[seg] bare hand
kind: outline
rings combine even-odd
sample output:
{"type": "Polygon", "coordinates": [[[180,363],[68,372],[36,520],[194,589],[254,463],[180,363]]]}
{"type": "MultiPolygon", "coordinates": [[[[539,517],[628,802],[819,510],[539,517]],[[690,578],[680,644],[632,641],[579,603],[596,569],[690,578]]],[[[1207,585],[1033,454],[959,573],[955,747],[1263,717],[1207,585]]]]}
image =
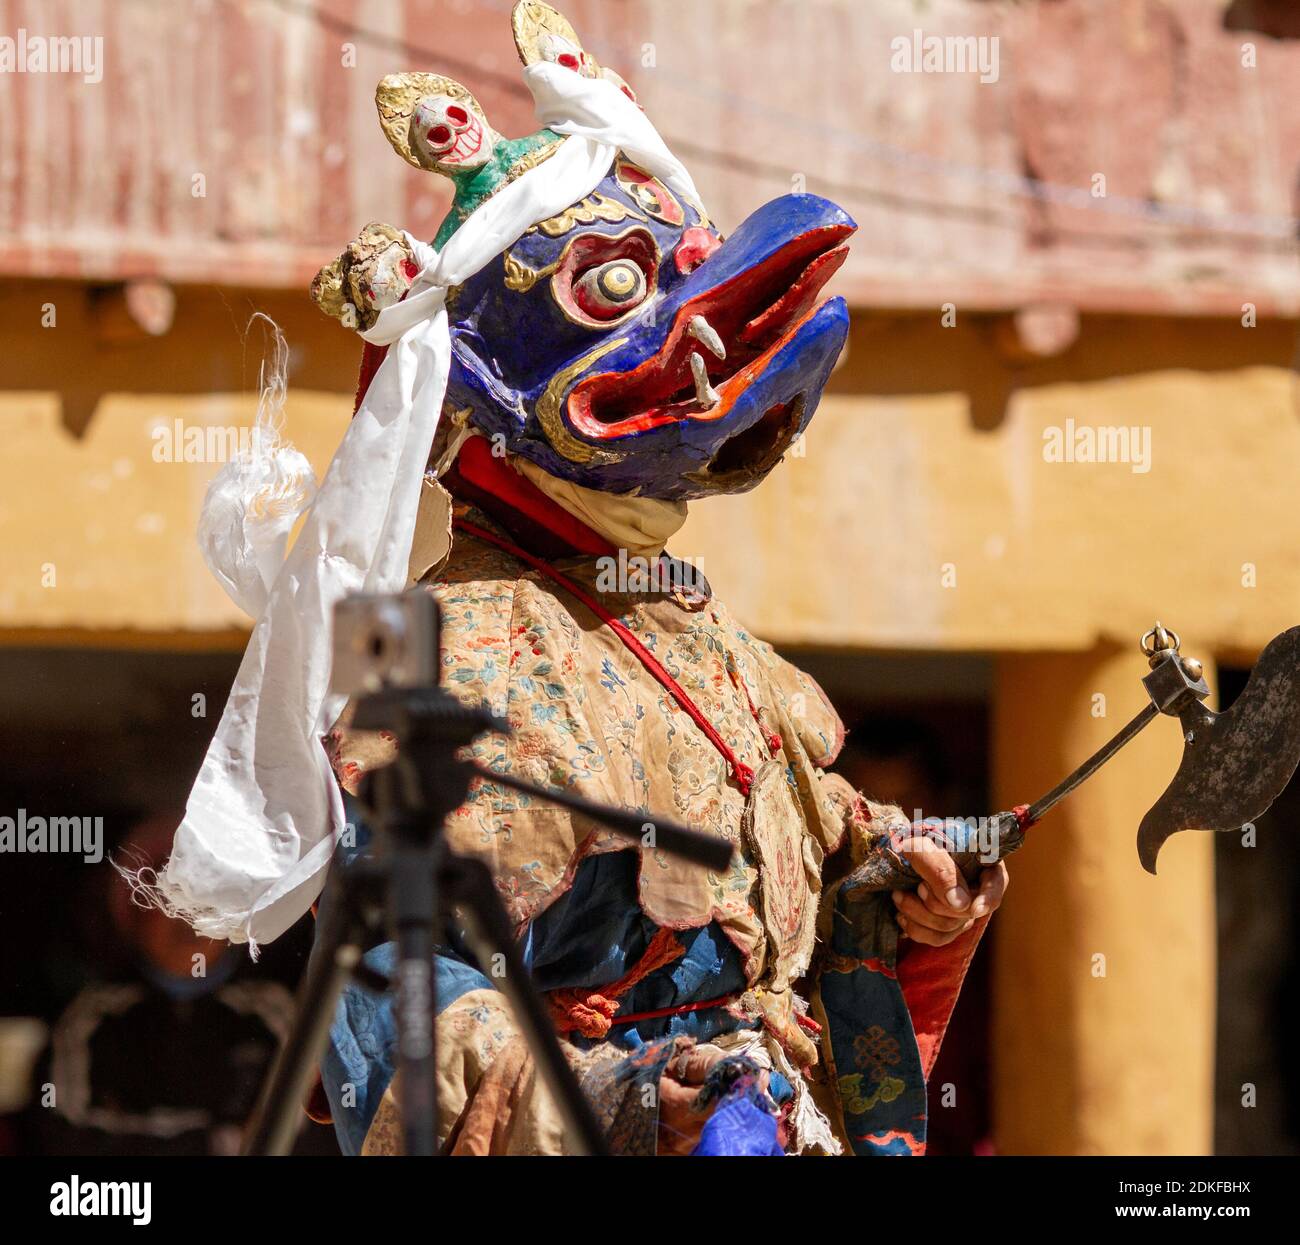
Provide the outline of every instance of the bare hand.
{"type": "Polygon", "coordinates": [[[981,871],[974,894],[961,874],[953,857],[930,838],[920,836],[904,840],[896,850],[908,853],[911,864],[922,880],[915,892],[896,890],[891,895],[897,909],[896,919],[903,934],[916,942],[932,946],[945,946],[967,932],[977,920],[989,915],[1000,905],[1009,880],[1005,862],[1001,861],[981,871]]]}
{"type": "Polygon", "coordinates": [[[718,1048],[707,1045],[695,1048],[676,1058],[662,1076],[659,1083],[660,1105],[658,1155],[688,1156],[697,1144],[714,1104],[700,1110],[696,1104],[699,1093],[713,1065],[725,1057],[718,1048]]]}

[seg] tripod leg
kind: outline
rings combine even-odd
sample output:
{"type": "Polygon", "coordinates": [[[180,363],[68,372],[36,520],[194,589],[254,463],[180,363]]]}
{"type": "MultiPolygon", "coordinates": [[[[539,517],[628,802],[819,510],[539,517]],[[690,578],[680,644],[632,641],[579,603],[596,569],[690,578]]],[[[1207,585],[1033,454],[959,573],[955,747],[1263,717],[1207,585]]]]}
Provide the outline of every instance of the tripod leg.
{"type": "Polygon", "coordinates": [[[246,1156],[289,1155],[302,1122],[304,1099],[313,1078],[340,995],[363,951],[343,869],[334,867],[329,880],[330,892],[323,906],[311,963],[299,989],[293,1025],[260,1101],[245,1141],[243,1152],[246,1156]]]}
{"type": "Polygon", "coordinates": [[[490,965],[497,956],[505,971],[498,983],[528,1044],[537,1067],[565,1121],[571,1146],[578,1154],[609,1155],[608,1142],[563,1053],[548,1014],[517,951],[511,926],[493,885],[490,871],[481,861],[452,856],[441,869],[444,901],[462,906],[472,947],[482,966],[490,965]]]}
{"type": "Polygon", "coordinates": [[[434,930],[438,918],[434,852],[428,845],[416,845],[404,836],[396,840],[390,874],[390,913],[395,927],[398,955],[395,977],[398,1044],[399,1098],[406,1155],[432,1156],[436,1147],[436,1069],[434,1003],[434,930]]]}

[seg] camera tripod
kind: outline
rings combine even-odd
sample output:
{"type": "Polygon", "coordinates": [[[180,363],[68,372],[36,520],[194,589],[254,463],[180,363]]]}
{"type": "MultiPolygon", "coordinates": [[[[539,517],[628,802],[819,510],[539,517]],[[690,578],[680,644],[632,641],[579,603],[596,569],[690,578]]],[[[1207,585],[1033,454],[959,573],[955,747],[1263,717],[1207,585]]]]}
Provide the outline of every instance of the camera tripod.
{"type": "Polygon", "coordinates": [[[614,832],[711,869],[726,869],[732,850],[729,842],[627,810],[603,805],[478,766],[456,753],[483,732],[507,732],[508,724],[486,708],[464,705],[439,687],[385,687],[360,699],[353,724],[359,730],[388,730],[397,737],[398,760],[369,774],[363,802],[377,832],[371,851],[331,870],[313,955],[300,988],[294,1024],[264,1090],[244,1148],[245,1155],[287,1154],[301,1122],[302,1108],[342,990],[352,977],[374,989],[391,984],[361,965],[362,952],[385,931],[396,940],[395,1004],[399,1098],[406,1155],[434,1155],[437,1135],[434,947],[454,911],[464,923],[467,941],[480,966],[493,965],[493,978],[507,999],[540,1074],[564,1120],[569,1148],[576,1153],[607,1154],[604,1134],[563,1053],[543,999],[533,987],[486,863],[450,851],[442,833],[445,819],[465,802],[475,780],[486,780],[581,813],[614,832]]]}

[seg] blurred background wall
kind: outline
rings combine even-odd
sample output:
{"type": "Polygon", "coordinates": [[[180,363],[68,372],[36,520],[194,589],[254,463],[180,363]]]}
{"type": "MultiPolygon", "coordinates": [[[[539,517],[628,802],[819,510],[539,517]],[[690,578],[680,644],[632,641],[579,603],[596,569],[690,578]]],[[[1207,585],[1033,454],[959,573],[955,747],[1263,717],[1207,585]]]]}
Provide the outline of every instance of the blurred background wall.
{"type": "MultiPolygon", "coordinates": [[[[569,0],[564,7],[593,53],[628,79],[726,232],[765,199],[803,189],[841,202],[861,226],[837,285],[854,309],[849,349],[807,438],[760,491],[698,504],[673,552],[697,558],[734,611],[816,673],[853,729],[843,766],[875,794],[940,814],[977,815],[1037,797],[1142,706],[1137,638],[1159,616],[1231,696],[1264,642],[1300,619],[1298,332],[1300,296],[1294,217],[1300,185],[1300,12],[1280,0],[874,0],[569,0]],[[969,38],[984,67],[925,64],[925,38],[969,38]],[[1087,461],[1088,436],[1113,435],[1111,461],[1087,461]]],[[[0,71],[0,808],[103,815],[115,843],[181,806],[237,664],[247,624],[207,575],[192,539],[198,506],[221,459],[157,461],[178,430],[248,428],[266,339],[249,315],[262,310],[281,326],[292,350],[286,431],[322,472],[349,418],[359,343],[309,304],[306,283],[370,219],[432,237],[449,200],[444,184],[395,158],[375,123],[372,88],[385,72],[429,68],[465,81],[504,134],[534,129],[501,0],[0,0],[0,35],[102,36],[102,74],[0,71]]],[[[1137,865],[1134,829],[1177,765],[1178,731],[1161,721],[1033,834],[960,1009],[938,1076],[955,1105],[935,1107],[935,1149],[969,1153],[1300,1152],[1300,1077],[1283,1053],[1293,1032],[1300,862],[1296,801],[1288,795],[1260,825],[1254,844],[1187,834],[1168,844],[1156,879],[1137,865]]],[[[0,1012],[46,1026],[3,1029],[0,1074],[99,980],[127,970],[102,955],[115,936],[107,898],[86,899],[82,868],[6,858],[0,878],[0,1012]]],[[[299,928],[242,975],[291,986],[311,933],[299,928]]],[[[40,1148],[40,1134],[15,1123],[0,1145],[40,1148]]]]}

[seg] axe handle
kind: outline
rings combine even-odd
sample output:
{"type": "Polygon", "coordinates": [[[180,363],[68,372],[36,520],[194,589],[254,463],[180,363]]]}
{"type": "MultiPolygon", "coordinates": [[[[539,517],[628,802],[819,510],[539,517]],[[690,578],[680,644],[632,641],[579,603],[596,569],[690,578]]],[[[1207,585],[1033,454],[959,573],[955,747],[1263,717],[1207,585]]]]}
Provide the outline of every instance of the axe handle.
{"type": "MultiPolygon", "coordinates": [[[[1090,776],[1150,723],[1161,712],[1153,700],[1091,757],[1031,806],[997,814],[983,830],[977,825],[957,819],[917,823],[898,832],[908,837],[923,836],[932,839],[952,856],[965,880],[974,886],[982,869],[1018,849],[1024,840],[1024,831],[1090,776]]],[[[882,835],[865,861],[850,877],[853,885],[866,891],[916,888],[920,879],[894,841],[895,835],[882,835]]]]}
{"type": "Polygon", "coordinates": [[[1089,777],[1143,729],[1161,712],[1154,703],[1148,703],[1132,720],[1086,761],[1041,798],[1029,806],[1028,815],[1029,824],[1036,822],[1057,803],[1089,777]]]}

